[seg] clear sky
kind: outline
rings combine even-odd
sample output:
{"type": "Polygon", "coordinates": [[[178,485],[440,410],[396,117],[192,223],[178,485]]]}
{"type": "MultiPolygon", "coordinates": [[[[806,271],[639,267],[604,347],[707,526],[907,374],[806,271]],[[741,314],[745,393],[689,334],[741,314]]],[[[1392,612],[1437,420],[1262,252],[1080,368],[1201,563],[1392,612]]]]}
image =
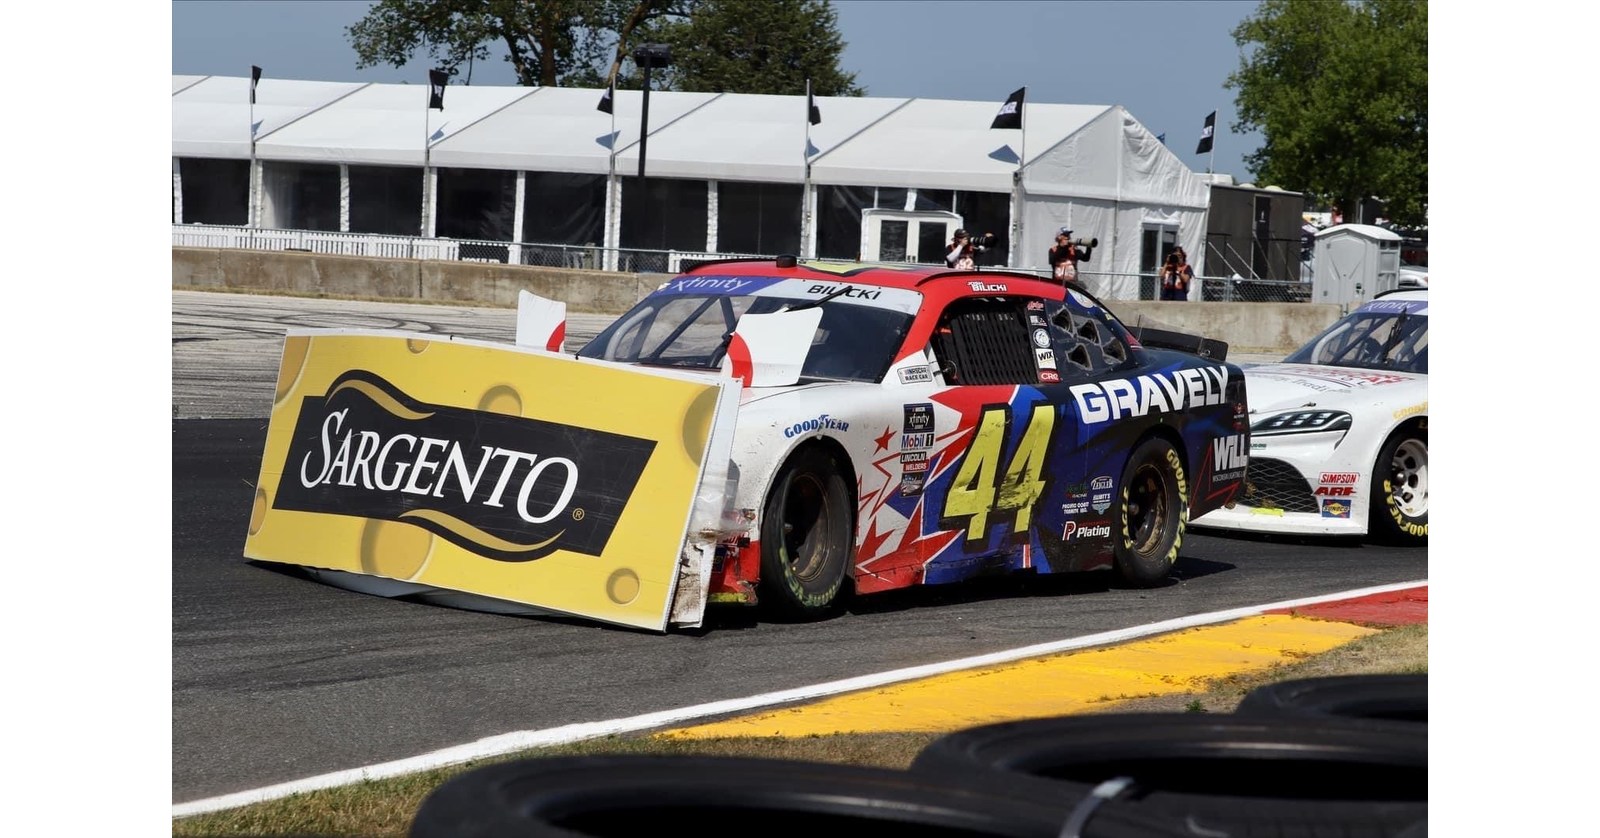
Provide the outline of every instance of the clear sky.
{"type": "MultiPolygon", "coordinates": [[[[1242,158],[1260,147],[1260,135],[1232,133],[1234,92],[1222,86],[1241,58],[1230,31],[1256,8],[1254,0],[1095,0],[835,0],[839,29],[846,45],[840,64],[872,96],[994,100],[997,108],[1015,88],[1027,86],[1027,102],[1121,105],[1155,134],[1165,134],[1169,146],[1192,170],[1225,172],[1241,183],[1252,180],[1242,158]],[[1218,111],[1214,156],[1194,154],[1206,114],[1218,111]]],[[[425,83],[430,60],[422,53],[405,67],[356,68],[356,55],[344,32],[373,4],[365,0],[175,0],[172,4],[172,73],[245,76],[254,63],[268,76],[311,80],[425,83]]],[[[516,80],[502,52],[472,69],[472,84],[511,85],[516,80]]]]}

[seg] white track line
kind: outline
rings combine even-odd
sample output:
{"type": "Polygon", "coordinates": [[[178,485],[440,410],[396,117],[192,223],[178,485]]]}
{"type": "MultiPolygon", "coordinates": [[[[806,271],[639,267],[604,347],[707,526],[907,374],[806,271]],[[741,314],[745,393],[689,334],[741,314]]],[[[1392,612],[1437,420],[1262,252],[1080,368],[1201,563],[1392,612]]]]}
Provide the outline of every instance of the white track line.
{"type": "Polygon", "coordinates": [[[416,756],[175,805],[174,819],[284,798],[296,794],[379,779],[402,776],[524,750],[572,743],[623,733],[642,731],[704,718],[828,696],[958,671],[1135,639],[1168,632],[1256,616],[1269,611],[1313,605],[1426,586],[1427,579],[1196,615],[949,661],[889,671],[744,698],[719,701],[614,720],[573,724],[549,729],[502,734],[416,756]]]}

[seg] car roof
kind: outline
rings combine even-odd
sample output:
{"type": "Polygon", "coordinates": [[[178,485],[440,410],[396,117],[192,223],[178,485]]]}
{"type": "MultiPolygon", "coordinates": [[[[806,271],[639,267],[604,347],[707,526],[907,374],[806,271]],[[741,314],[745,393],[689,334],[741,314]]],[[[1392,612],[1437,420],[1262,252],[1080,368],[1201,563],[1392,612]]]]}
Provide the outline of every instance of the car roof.
{"type": "Polygon", "coordinates": [[[1428,297],[1426,288],[1402,288],[1381,292],[1374,296],[1374,299],[1419,300],[1426,300],[1428,297]]]}
{"type": "Polygon", "coordinates": [[[938,265],[851,262],[828,260],[803,260],[781,256],[776,258],[750,258],[719,260],[700,263],[680,273],[684,276],[718,276],[767,277],[836,282],[919,291],[931,297],[951,297],[993,294],[993,289],[973,288],[971,284],[980,280],[987,285],[1002,284],[1006,286],[1004,293],[1060,299],[1065,295],[1064,286],[1034,273],[1000,268],[979,268],[975,270],[954,270],[938,265]]]}

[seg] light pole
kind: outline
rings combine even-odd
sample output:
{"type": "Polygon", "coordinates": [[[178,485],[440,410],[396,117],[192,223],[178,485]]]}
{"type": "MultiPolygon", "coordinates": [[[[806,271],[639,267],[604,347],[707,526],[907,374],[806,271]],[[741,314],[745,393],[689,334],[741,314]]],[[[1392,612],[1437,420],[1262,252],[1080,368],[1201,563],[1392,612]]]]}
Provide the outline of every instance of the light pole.
{"type": "Polygon", "coordinates": [[[639,162],[638,168],[639,190],[641,194],[641,228],[648,237],[649,201],[645,180],[647,144],[649,134],[648,119],[651,82],[651,71],[656,68],[665,68],[671,65],[671,48],[665,44],[643,44],[632,54],[636,64],[643,72],[643,89],[639,162]]]}

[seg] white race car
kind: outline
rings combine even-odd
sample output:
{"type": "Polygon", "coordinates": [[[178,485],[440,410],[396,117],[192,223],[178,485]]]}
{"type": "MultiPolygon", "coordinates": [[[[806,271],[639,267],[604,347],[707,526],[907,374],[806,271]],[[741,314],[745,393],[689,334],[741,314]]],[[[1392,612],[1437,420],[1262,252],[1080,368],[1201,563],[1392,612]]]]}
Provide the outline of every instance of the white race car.
{"type": "Polygon", "coordinates": [[[1250,396],[1251,445],[1245,490],[1235,503],[1193,520],[1194,527],[1305,535],[1350,535],[1393,544],[1425,546],[1428,532],[1428,303],[1425,289],[1388,292],[1348,314],[1278,364],[1242,364],[1250,396]]]}

